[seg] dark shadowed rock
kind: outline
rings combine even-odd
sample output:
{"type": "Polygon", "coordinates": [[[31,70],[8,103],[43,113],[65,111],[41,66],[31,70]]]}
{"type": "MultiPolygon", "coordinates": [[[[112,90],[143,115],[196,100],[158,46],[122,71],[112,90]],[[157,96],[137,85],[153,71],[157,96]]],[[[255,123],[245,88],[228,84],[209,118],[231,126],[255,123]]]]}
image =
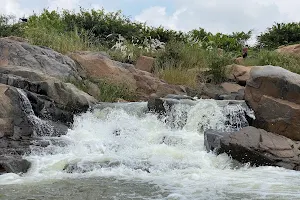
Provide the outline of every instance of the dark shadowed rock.
{"type": "Polygon", "coordinates": [[[296,170],[300,170],[300,158],[299,160],[300,153],[299,146],[300,148],[300,143],[293,141],[286,137],[268,132],[261,129],[257,129],[253,127],[246,127],[239,131],[234,133],[220,133],[212,131],[205,132],[205,143],[207,150],[214,150],[217,154],[226,153],[236,160],[242,163],[248,163],[248,161],[251,165],[262,166],[276,166],[283,167],[289,169],[296,170]]]}
{"type": "Polygon", "coordinates": [[[30,167],[31,165],[32,164],[28,161],[24,159],[20,158],[18,158],[10,156],[0,156],[0,174],[7,173],[15,173],[17,174],[22,173],[26,173],[30,167]]]}

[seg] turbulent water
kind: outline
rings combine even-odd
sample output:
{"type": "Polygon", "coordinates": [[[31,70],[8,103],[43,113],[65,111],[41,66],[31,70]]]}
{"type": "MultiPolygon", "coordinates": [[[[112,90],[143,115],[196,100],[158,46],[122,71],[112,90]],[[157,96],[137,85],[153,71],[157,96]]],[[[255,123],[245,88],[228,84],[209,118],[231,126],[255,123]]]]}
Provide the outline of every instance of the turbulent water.
{"type": "Polygon", "coordinates": [[[43,137],[51,143],[47,148],[41,149],[35,147],[30,155],[24,157],[33,163],[28,173],[22,175],[8,174],[0,176],[0,199],[132,199],[162,199],[166,200],[195,199],[300,199],[300,173],[275,167],[261,167],[255,168],[233,162],[227,155],[217,155],[205,152],[203,132],[207,129],[235,130],[245,125],[244,112],[240,105],[222,107],[212,100],[199,100],[195,107],[180,103],[172,109],[167,118],[160,118],[153,114],[145,114],[146,103],[135,103],[124,106],[110,107],[95,110],[76,117],[73,128],[69,130],[67,135],[57,138],[43,137]]]}

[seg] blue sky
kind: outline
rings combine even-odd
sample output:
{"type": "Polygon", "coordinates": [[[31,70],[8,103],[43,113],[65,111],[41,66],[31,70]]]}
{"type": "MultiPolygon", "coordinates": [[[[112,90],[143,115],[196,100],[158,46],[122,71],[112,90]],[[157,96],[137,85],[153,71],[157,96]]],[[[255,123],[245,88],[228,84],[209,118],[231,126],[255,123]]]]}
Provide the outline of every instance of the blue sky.
{"type": "Polygon", "coordinates": [[[104,8],[105,10],[112,11],[122,10],[125,15],[129,16],[134,20],[148,23],[149,25],[156,26],[162,25],[167,28],[185,31],[200,27],[212,32],[217,32],[230,33],[236,31],[247,31],[251,29],[257,34],[263,31],[268,27],[272,26],[273,22],[283,22],[300,21],[300,11],[299,13],[300,4],[300,0],[0,0],[0,14],[13,14],[19,17],[24,15],[27,16],[34,11],[38,13],[44,8],[52,9],[67,9],[76,10],[81,6],[85,8],[104,8]]]}

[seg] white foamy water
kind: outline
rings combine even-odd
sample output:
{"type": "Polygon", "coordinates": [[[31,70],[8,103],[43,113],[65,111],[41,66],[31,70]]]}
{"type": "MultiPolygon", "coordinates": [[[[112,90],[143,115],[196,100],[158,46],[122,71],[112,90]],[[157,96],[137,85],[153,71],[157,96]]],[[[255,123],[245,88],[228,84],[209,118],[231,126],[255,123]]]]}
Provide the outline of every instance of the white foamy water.
{"type": "MultiPolygon", "coordinates": [[[[228,130],[232,127],[228,125],[226,115],[236,113],[229,118],[230,123],[243,122],[241,118],[234,118],[238,113],[239,107],[233,107],[221,108],[214,100],[200,100],[195,106],[177,105],[168,118],[159,120],[154,114],[144,114],[140,111],[146,107],[146,103],[139,103],[133,104],[126,109],[118,108],[107,108],[86,113],[76,117],[73,128],[63,137],[52,139],[51,145],[44,149],[33,149],[32,154],[24,157],[33,163],[28,173],[21,176],[10,174],[0,176],[0,185],[15,184],[25,185],[31,183],[62,179],[97,178],[111,178],[129,181],[137,181],[156,185],[168,193],[160,199],[300,199],[300,173],[275,167],[261,167],[257,168],[238,165],[225,154],[217,156],[211,153],[207,153],[204,146],[204,139],[203,130],[210,129],[228,130]],[[183,120],[185,115],[187,121],[183,120]]],[[[136,191],[133,186],[132,193],[136,191]]],[[[149,195],[149,199],[154,198],[149,195]]]]}

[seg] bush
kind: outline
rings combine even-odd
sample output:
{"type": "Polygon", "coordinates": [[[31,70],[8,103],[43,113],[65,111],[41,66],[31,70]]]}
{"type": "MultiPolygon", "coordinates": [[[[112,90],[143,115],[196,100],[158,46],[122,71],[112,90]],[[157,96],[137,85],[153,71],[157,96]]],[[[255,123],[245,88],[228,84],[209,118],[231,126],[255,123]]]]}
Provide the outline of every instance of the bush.
{"type": "Polygon", "coordinates": [[[279,47],[279,46],[298,43],[300,42],[300,23],[296,23],[295,22],[291,23],[278,23],[274,24],[271,28],[268,28],[266,32],[262,33],[257,37],[258,43],[258,47],[269,49],[274,49],[279,47]]]}
{"type": "Polygon", "coordinates": [[[12,23],[17,19],[13,16],[9,16],[11,15],[6,16],[4,15],[0,15],[0,37],[17,36],[23,36],[23,30],[24,24],[20,23],[12,23]]]}
{"type": "Polygon", "coordinates": [[[166,50],[157,57],[156,64],[155,68],[159,75],[169,83],[178,84],[185,84],[193,87],[197,85],[197,76],[202,72],[208,72],[212,77],[212,81],[217,82],[222,82],[225,78],[225,66],[233,63],[233,55],[217,49],[205,50],[200,46],[196,44],[189,44],[181,42],[171,42],[166,45],[166,50]]]}

